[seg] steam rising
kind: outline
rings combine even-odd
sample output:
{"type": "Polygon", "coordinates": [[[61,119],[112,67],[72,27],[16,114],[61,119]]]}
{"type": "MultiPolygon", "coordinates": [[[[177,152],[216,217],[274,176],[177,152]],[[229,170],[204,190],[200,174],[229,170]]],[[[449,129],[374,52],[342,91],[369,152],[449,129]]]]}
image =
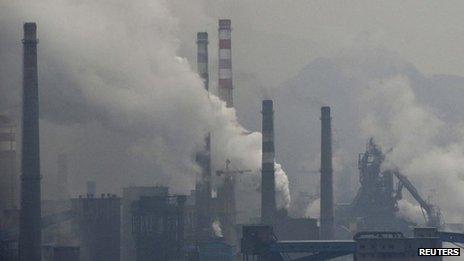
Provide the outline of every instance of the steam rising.
{"type": "MultiPolygon", "coordinates": [[[[258,175],[261,158],[261,134],[256,132],[249,135],[242,135],[247,131],[237,122],[235,110],[227,108],[216,96],[207,94],[200,79],[185,59],[176,55],[180,43],[175,36],[177,29],[177,21],[170,12],[165,1],[81,1],[74,3],[66,0],[50,1],[46,0],[39,3],[9,3],[0,10],[0,22],[9,28],[16,29],[0,39],[2,68],[9,62],[17,65],[20,60],[20,30],[23,21],[37,21],[40,41],[39,48],[39,59],[43,152],[45,160],[61,150],[70,151],[70,158],[78,168],[74,183],[83,184],[84,179],[97,179],[106,190],[118,190],[121,185],[135,184],[160,183],[172,186],[174,192],[187,192],[194,186],[195,172],[199,172],[193,158],[194,152],[201,148],[205,132],[213,131],[213,167],[220,168],[227,158],[238,168],[254,170],[252,175],[258,175]],[[51,134],[57,135],[50,139],[51,134]]],[[[285,173],[279,165],[276,180],[281,207],[287,207],[290,201],[288,181],[285,173]]],[[[20,75],[19,68],[15,68],[10,75],[20,75]]],[[[18,93],[15,93],[16,104],[19,104],[18,93]]],[[[2,92],[12,92],[3,86],[2,92]]],[[[195,32],[191,32],[193,46],[195,32]]],[[[2,71],[2,79],[6,78],[6,72],[2,71]]]]}
{"type": "MultiPolygon", "coordinates": [[[[416,187],[424,199],[434,193],[433,203],[439,206],[446,222],[460,222],[464,208],[461,202],[464,171],[464,149],[463,120],[454,117],[461,105],[450,96],[450,92],[459,98],[462,93],[462,78],[442,76],[427,77],[421,74],[411,65],[386,50],[369,47],[346,49],[335,57],[313,60],[294,78],[287,83],[289,87],[286,91],[290,93],[288,100],[294,100],[293,104],[279,112],[289,116],[308,106],[305,102],[311,98],[333,106],[334,142],[334,157],[339,158],[344,167],[335,169],[335,182],[345,181],[335,186],[335,193],[354,187],[358,184],[358,172],[356,168],[356,154],[364,150],[364,145],[368,137],[374,136],[377,143],[387,151],[392,148],[383,167],[398,167],[403,174],[407,176],[416,187]],[[456,81],[456,86],[445,84],[451,80],[456,81]],[[352,176],[350,185],[345,184],[348,176],[352,176]]],[[[417,203],[404,191],[405,199],[399,203],[401,215],[409,220],[425,222],[417,203]]],[[[308,144],[299,145],[297,140],[284,141],[283,149],[292,148],[298,152],[291,155],[304,155],[302,151],[304,147],[312,147],[311,151],[315,152],[319,150],[318,139],[308,144]]],[[[319,131],[310,125],[296,127],[296,136],[305,135],[298,130],[313,133],[319,131]]],[[[319,208],[316,201],[308,207],[307,212],[310,216],[318,216],[319,208]]],[[[312,114],[311,118],[317,119],[320,104],[314,102],[310,107],[312,114]]],[[[315,162],[307,169],[317,169],[319,163],[315,162]]],[[[339,202],[350,203],[350,199],[338,198],[339,202]]],[[[283,159],[287,166],[290,159],[283,159]]],[[[283,104],[292,104],[285,100],[283,104]]],[[[278,94],[283,95],[283,90],[278,94]]],[[[306,164],[311,161],[305,160],[306,164]]]]}
{"type": "MultiPolygon", "coordinates": [[[[362,122],[362,127],[366,133],[372,133],[386,147],[393,147],[393,152],[387,156],[387,160],[392,164],[398,165],[405,174],[413,179],[415,183],[420,185],[422,194],[424,198],[433,191],[438,191],[440,195],[453,195],[443,200],[435,199],[446,212],[445,217],[447,221],[459,221],[463,209],[460,200],[464,195],[461,188],[464,184],[462,177],[464,170],[463,164],[464,154],[464,141],[462,137],[461,128],[451,128],[437,117],[431,110],[418,103],[407,79],[400,76],[372,83],[372,89],[366,93],[363,103],[377,105],[370,108],[362,122]]],[[[413,212],[417,213],[417,210],[409,210],[409,213],[413,212]]],[[[402,204],[404,209],[408,204],[402,204]]]]}
{"type": "Polygon", "coordinates": [[[212,224],[212,226],[213,232],[215,236],[220,238],[224,236],[223,235],[220,221],[219,220],[215,220],[212,224]]]}
{"type": "Polygon", "coordinates": [[[314,218],[319,218],[320,216],[320,199],[317,199],[310,203],[306,210],[305,216],[307,217],[314,218]]]}
{"type": "Polygon", "coordinates": [[[408,201],[404,200],[400,200],[398,203],[399,213],[398,211],[398,216],[410,222],[417,224],[425,224],[424,217],[424,215],[422,211],[420,206],[416,204],[416,205],[413,204],[408,201]]]}

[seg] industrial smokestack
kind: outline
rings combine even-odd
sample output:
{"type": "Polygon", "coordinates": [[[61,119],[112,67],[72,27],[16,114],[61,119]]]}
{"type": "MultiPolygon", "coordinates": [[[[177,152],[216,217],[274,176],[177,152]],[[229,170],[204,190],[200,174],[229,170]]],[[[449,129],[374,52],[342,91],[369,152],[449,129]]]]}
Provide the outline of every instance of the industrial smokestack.
{"type": "MultiPolygon", "coordinates": [[[[202,170],[201,180],[198,181],[196,185],[196,191],[195,195],[196,199],[197,223],[196,225],[197,231],[196,230],[197,239],[201,241],[209,239],[212,236],[211,225],[212,220],[211,215],[211,135],[209,132],[205,138],[205,146],[203,150],[197,153],[197,162],[200,166],[202,170]]],[[[197,32],[197,67],[198,73],[202,79],[207,92],[209,89],[209,79],[208,56],[208,34],[205,32],[197,32]]]]}
{"type": "Polygon", "coordinates": [[[226,102],[227,107],[233,107],[233,94],[232,71],[231,44],[231,19],[219,19],[219,28],[218,32],[219,40],[219,63],[218,61],[219,69],[218,95],[221,100],[226,102]]]}
{"type": "Polygon", "coordinates": [[[276,210],[275,187],[275,175],[274,164],[275,160],[274,143],[274,130],[273,107],[273,100],[263,100],[262,105],[262,170],[261,193],[261,222],[264,224],[272,224],[275,216],[276,210]]]}
{"type": "Polygon", "coordinates": [[[37,58],[37,46],[38,40],[36,36],[36,23],[24,23],[24,29],[23,50],[23,99],[22,122],[22,160],[21,165],[22,169],[21,184],[20,236],[19,237],[19,261],[41,261],[41,199],[39,143],[39,128],[38,83],[37,58]]]}
{"type": "Polygon", "coordinates": [[[330,107],[322,107],[321,111],[321,177],[320,179],[321,183],[320,192],[321,196],[320,203],[321,210],[320,211],[320,239],[334,239],[334,213],[333,190],[333,176],[332,163],[331,124],[330,107]]]}
{"type": "Polygon", "coordinates": [[[206,32],[198,32],[197,35],[197,69],[198,73],[203,81],[205,89],[209,91],[209,77],[208,58],[209,60],[208,53],[208,33],[206,32]]]}

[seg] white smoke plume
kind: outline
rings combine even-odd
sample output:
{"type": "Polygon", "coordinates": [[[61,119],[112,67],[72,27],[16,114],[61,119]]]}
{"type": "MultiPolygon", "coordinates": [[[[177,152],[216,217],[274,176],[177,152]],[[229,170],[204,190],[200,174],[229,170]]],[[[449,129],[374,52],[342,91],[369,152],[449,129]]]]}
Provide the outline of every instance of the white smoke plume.
{"type": "MultiPolygon", "coordinates": [[[[369,48],[360,50],[356,49],[347,50],[333,58],[323,58],[310,62],[296,78],[289,83],[294,94],[289,99],[313,95],[314,99],[323,100],[333,106],[334,140],[338,140],[338,144],[334,142],[334,153],[344,160],[340,161],[352,168],[357,185],[356,154],[362,152],[366,140],[372,135],[385,152],[391,149],[384,167],[399,167],[400,171],[409,178],[416,187],[423,198],[427,199],[430,194],[435,194],[434,203],[440,206],[445,222],[461,222],[464,205],[459,201],[463,196],[461,188],[464,184],[464,156],[463,121],[455,116],[460,105],[453,102],[448,93],[441,94],[440,88],[459,97],[461,91],[453,86],[440,85],[440,81],[422,75],[410,64],[400,59],[395,55],[383,49],[369,48]],[[312,83],[312,89],[305,87],[312,83]],[[320,75],[330,75],[330,77],[320,77],[320,75]]],[[[425,220],[417,210],[418,204],[409,195],[408,191],[403,191],[405,198],[400,204],[400,214],[411,220],[425,220]]],[[[286,115],[290,115],[305,105],[303,100],[301,105],[296,102],[286,115]]],[[[319,211],[311,204],[306,211],[315,216],[319,211]]],[[[334,176],[336,181],[346,174],[335,169],[334,176]]],[[[355,186],[351,184],[335,187],[335,191],[355,186]]],[[[318,105],[313,105],[313,119],[317,117],[318,105]]],[[[313,142],[314,151],[319,151],[319,144],[313,142]]],[[[295,147],[299,146],[296,142],[292,141],[295,147]]],[[[317,161],[313,168],[317,167],[317,161]]]]}
{"type": "MultiPolygon", "coordinates": [[[[176,37],[177,21],[164,0],[110,1],[98,1],[88,0],[76,2],[64,0],[10,1],[1,3],[0,14],[1,33],[0,42],[0,76],[2,80],[13,75],[12,86],[1,85],[1,92],[13,93],[16,106],[20,104],[19,99],[21,47],[20,43],[22,23],[26,21],[38,21],[39,49],[39,65],[41,106],[42,154],[45,162],[63,150],[70,153],[70,171],[74,174],[70,182],[74,182],[73,193],[80,191],[86,179],[95,179],[106,190],[118,191],[121,186],[132,184],[139,185],[159,183],[172,186],[174,192],[186,192],[193,188],[197,167],[193,159],[194,152],[202,146],[204,135],[207,131],[212,131],[213,168],[221,168],[227,158],[231,160],[236,168],[253,170],[253,175],[259,175],[261,156],[261,134],[256,132],[249,135],[242,135],[247,131],[238,124],[234,110],[227,108],[216,96],[207,94],[200,79],[184,58],[177,56],[179,41],[176,37]]],[[[288,207],[290,200],[287,175],[277,164],[276,181],[280,207],[288,207]]],[[[45,173],[55,166],[44,163],[45,173]]],[[[195,32],[191,32],[191,45],[195,44],[195,32]]]]}
{"type": "Polygon", "coordinates": [[[319,218],[320,216],[320,197],[309,204],[306,210],[305,216],[311,218],[319,218]]]}
{"type": "Polygon", "coordinates": [[[212,224],[212,226],[213,232],[216,237],[221,238],[223,237],[223,234],[220,221],[219,220],[215,220],[212,224]]]}
{"type": "MultiPolygon", "coordinates": [[[[461,128],[445,124],[439,117],[426,107],[418,103],[407,78],[400,76],[373,82],[370,88],[360,100],[361,104],[368,108],[361,123],[364,133],[373,135],[384,148],[394,148],[387,156],[388,163],[398,166],[403,173],[418,187],[424,199],[432,191],[437,191],[439,195],[449,195],[445,198],[435,199],[444,211],[446,222],[459,221],[464,209],[461,200],[464,195],[461,189],[464,185],[463,177],[464,173],[464,141],[461,128]]],[[[404,203],[399,205],[411,219],[412,212],[417,216],[417,203],[412,201],[414,205],[404,203]]]]}
{"type": "Polygon", "coordinates": [[[415,204],[413,204],[410,202],[406,200],[401,200],[398,202],[398,206],[399,210],[398,213],[398,217],[402,218],[408,221],[419,225],[423,225],[425,224],[424,213],[419,205],[415,204]]]}

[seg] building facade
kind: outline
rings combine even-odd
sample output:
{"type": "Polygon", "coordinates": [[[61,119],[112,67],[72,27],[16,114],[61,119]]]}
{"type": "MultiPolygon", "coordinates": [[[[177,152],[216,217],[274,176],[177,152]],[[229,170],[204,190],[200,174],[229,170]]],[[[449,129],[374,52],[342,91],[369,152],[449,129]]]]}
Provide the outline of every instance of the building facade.
{"type": "Polygon", "coordinates": [[[120,198],[113,195],[103,195],[98,198],[89,195],[86,197],[81,197],[76,199],[72,199],[72,209],[76,215],[74,222],[74,230],[79,240],[80,246],[80,261],[120,261],[120,238],[121,202],[120,198]]]}

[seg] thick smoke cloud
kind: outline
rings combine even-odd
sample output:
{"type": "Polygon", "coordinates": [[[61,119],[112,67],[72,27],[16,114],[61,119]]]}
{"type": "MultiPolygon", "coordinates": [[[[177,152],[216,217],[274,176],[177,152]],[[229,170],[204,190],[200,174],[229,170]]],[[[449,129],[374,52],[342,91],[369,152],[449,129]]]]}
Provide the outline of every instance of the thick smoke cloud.
{"type": "MultiPolygon", "coordinates": [[[[224,103],[213,95],[208,95],[195,71],[184,58],[177,56],[179,41],[176,37],[177,20],[170,11],[165,1],[50,1],[37,3],[15,2],[3,4],[0,14],[3,33],[8,34],[0,39],[2,93],[13,94],[13,104],[19,105],[20,46],[21,28],[23,21],[37,21],[40,41],[39,48],[39,61],[42,137],[42,148],[45,175],[53,173],[56,154],[64,150],[70,154],[71,183],[75,184],[73,193],[82,192],[82,185],[86,179],[96,179],[102,190],[118,192],[121,186],[130,185],[164,184],[172,186],[174,192],[187,192],[194,187],[195,175],[199,171],[193,160],[194,152],[201,148],[205,133],[211,129],[213,136],[213,165],[216,169],[222,167],[226,159],[230,159],[234,168],[253,169],[253,175],[258,175],[261,158],[261,134],[256,132],[245,136],[248,131],[238,124],[234,110],[225,108],[224,103]],[[14,80],[4,81],[11,74],[14,80]]],[[[285,172],[278,166],[277,183],[280,206],[287,207],[290,201],[288,183],[285,172]]],[[[191,45],[195,44],[195,31],[191,31],[191,45]]],[[[10,110],[12,106],[6,104],[2,110],[10,110]]]]}
{"type": "MultiPolygon", "coordinates": [[[[280,103],[289,104],[292,99],[294,105],[280,108],[285,118],[297,122],[292,116],[305,107],[311,119],[317,119],[319,104],[333,105],[334,138],[335,167],[335,191],[339,202],[351,202],[345,197],[339,197],[343,192],[357,185],[357,172],[356,167],[357,153],[362,152],[367,139],[372,135],[384,151],[392,150],[387,156],[386,167],[396,167],[411,180],[425,199],[432,195],[434,203],[440,206],[446,222],[460,222],[463,208],[460,202],[463,179],[463,159],[462,120],[456,118],[455,112],[460,110],[461,106],[449,93],[462,98],[463,92],[458,84],[464,82],[461,78],[453,76],[439,76],[427,77],[417,71],[413,65],[404,61],[395,54],[383,49],[370,47],[361,49],[353,48],[341,52],[333,57],[313,60],[293,79],[287,82],[287,91],[292,95],[280,103]]],[[[306,169],[315,169],[319,164],[306,158],[318,157],[318,139],[308,139],[307,144],[298,144],[297,140],[285,139],[283,149],[291,147],[295,150],[290,158],[283,158],[284,164],[288,165],[291,180],[295,164],[306,164],[306,169]],[[313,155],[305,154],[308,146],[313,155]]],[[[408,195],[400,204],[400,215],[412,221],[424,221],[417,203],[408,195]]],[[[298,122],[294,132],[298,136],[308,133],[319,133],[318,127],[308,122],[298,122]]],[[[317,200],[307,209],[307,215],[318,216],[317,200]]],[[[318,184],[312,184],[315,192],[318,184]]]]}
{"type": "Polygon", "coordinates": [[[367,113],[361,124],[365,132],[374,134],[383,146],[393,148],[392,152],[387,156],[389,163],[399,166],[401,171],[420,185],[423,196],[430,195],[431,191],[439,192],[437,201],[445,212],[445,217],[448,222],[459,222],[464,209],[460,199],[464,196],[461,189],[464,184],[463,176],[464,142],[462,138],[462,128],[451,128],[426,107],[418,103],[408,80],[399,76],[394,78],[373,83],[371,91],[366,91],[366,96],[362,98],[365,104],[375,104],[367,113]]]}

